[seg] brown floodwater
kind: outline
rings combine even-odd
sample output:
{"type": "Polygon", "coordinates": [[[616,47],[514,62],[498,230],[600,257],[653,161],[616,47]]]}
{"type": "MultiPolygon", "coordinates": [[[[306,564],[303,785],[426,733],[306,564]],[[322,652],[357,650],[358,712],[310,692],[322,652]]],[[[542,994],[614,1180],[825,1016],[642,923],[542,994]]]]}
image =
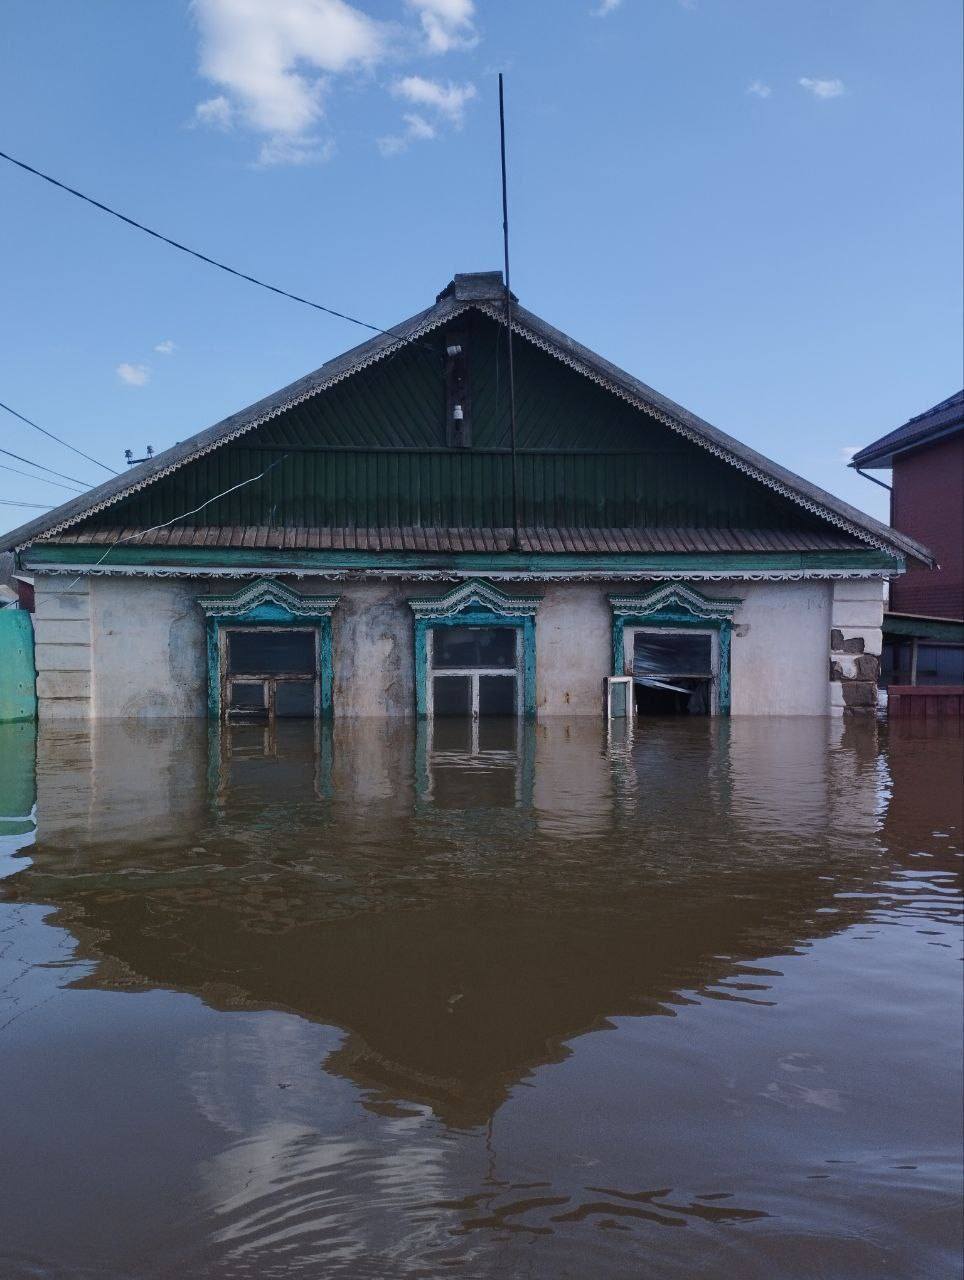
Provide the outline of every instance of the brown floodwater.
{"type": "Polygon", "coordinates": [[[4,1278],[524,1277],[848,1280],[960,1275],[962,742],[959,725],[737,719],[640,721],[632,738],[592,720],[426,726],[372,722],[212,729],[205,723],[100,723],[89,729],[0,726],[0,1275],[4,1278]]]}

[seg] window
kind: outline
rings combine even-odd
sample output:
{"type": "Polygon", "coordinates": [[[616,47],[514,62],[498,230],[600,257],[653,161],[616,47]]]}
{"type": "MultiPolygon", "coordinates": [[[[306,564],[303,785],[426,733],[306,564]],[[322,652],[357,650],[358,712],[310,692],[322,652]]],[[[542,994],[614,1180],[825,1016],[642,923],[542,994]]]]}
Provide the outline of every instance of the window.
{"type": "Polygon", "coordinates": [[[333,677],[331,617],[339,597],[300,593],[276,579],[255,579],[231,595],[201,595],[197,602],[206,619],[209,715],[236,722],[263,722],[273,730],[277,719],[295,719],[329,715],[332,709],[333,677]]]}
{"type": "Polygon", "coordinates": [[[458,716],[476,718],[483,716],[514,716],[519,714],[519,633],[516,627],[457,625],[435,625],[430,632],[428,682],[431,714],[435,716],[458,716]]]}
{"type": "Polygon", "coordinates": [[[711,714],[716,708],[717,635],[715,631],[691,629],[681,630],[662,627],[632,629],[632,670],[636,710],[643,714],[711,714]]]}
{"type": "Polygon", "coordinates": [[[224,629],[225,663],[225,707],[229,719],[272,720],[276,718],[312,718],[317,712],[319,684],[318,637],[316,628],[248,626],[224,629]]]}
{"type": "Polygon", "coordinates": [[[481,717],[529,717],[535,715],[535,617],[541,598],[506,593],[482,580],[468,580],[439,596],[424,596],[408,601],[414,617],[415,701],[418,717],[467,717],[476,721],[481,717]]]}

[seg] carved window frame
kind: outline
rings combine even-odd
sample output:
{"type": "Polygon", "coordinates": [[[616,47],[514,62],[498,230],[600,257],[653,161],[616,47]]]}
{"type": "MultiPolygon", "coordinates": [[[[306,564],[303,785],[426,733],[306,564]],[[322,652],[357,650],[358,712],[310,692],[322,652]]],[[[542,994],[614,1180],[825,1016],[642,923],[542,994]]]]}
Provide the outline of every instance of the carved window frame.
{"type": "Polygon", "coordinates": [[[414,646],[416,713],[421,719],[432,715],[432,693],[430,683],[433,673],[431,657],[431,634],[437,627],[452,626],[509,627],[517,630],[516,647],[517,713],[521,719],[535,716],[536,681],[535,616],[542,598],[512,596],[480,580],[473,580],[457,587],[441,596],[408,600],[414,615],[414,646]]]}
{"type": "Polygon", "coordinates": [[[669,584],[647,592],[609,596],[612,613],[612,651],[614,675],[632,675],[632,638],[637,631],[692,631],[710,633],[713,638],[713,678],[711,684],[711,714],[729,715],[731,703],[731,658],[732,615],[743,601],[735,598],[720,599],[706,596],[692,588],[681,584],[669,584]],[[630,656],[627,669],[627,639],[630,656]]]}
{"type": "Polygon", "coordinates": [[[326,717],[332,713],[333,677],[333,654],[331,617],[340,597],[302,594],[273,579],[259,579],[233,594],[203,596],[197,601],[206,618],[206,645],[208,676],[208,715],[219,721],[227,716],[226,694],[228,685],[227,656],[227,636],[229,632],[249,628],[273,631],[293,629],[314,632],[316,660],[315,695],[315,717],[326,717]]]}

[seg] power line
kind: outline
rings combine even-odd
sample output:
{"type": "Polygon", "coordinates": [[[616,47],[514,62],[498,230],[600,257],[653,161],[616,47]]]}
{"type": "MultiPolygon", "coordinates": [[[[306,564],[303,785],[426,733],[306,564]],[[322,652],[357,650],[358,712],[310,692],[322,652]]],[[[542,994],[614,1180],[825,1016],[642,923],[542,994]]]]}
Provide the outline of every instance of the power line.
{"type": "Polygon", "coordinates": [[[81,486],[81,491],[86,491],[90,486],[84,481],[57,471],[16,454],[6,449],[0,448],[0,453],[26,464],[72,482],[81,486]]]}
{"type": "Polygon", "coordinates": [[[266,282],[212,258],[173,239],[149,227],[97,200],[75,189],[44,172],[0,150],[0,157],[12,164],[162,242],[199,260],[276,294],[359,326],[376,333],[399,339],[404,342],[414,341],[394,332],[369,323],[266,282]]]}
{"type": "Polygon", "coordinates": [[[52,508],[49,505],[16,501],[12,500],[0,499],[0,505],[49,510],[52,508]]]}
{"type": "Polygon", "coordinates": [[[84,490],[75,486],[62,484],[58,481],[48,479],[43,476],[35,476],[4,464],[0,464],[0,468],[18,475],[38,481],[41,481],[60,488],[76,493],[83,493],[84,490]]]}
{"type": "MultiPolygon", "coordinates": [[[[291,454],[287,453],[259,473],[232,486],[218,494],[208,499],[197,507],[161,523],[125,536],[120,536],[108,546],[103,555],[90,568],[95,569],[104,563],[111,551],[122,542],[135,540],[198,513],[206,507],[235,491],[259,480],[278,467],[289,458],[291,454]]],[[[84,574],[80,573],[65,589],[70,591],[84,574]]]]}
{"type": "Polygon", "coordinates": [[[18,419],[86,459],[92,462],[113,474],[117,474],[116,470],[85,453],[74,446],[23,415],[0,400],[0,407],[18,419]]]}

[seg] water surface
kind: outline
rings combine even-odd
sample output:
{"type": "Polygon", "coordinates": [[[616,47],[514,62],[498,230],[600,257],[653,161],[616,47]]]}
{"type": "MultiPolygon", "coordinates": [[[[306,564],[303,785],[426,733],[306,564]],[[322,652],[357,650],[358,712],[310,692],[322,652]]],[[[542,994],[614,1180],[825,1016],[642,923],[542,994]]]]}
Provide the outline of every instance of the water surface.
{"type": "Polygon", "coordinates": [[[951,726],[737,719],[640,722],[632,739],[590,720],[420,727],[379,722],[214,731],[205,723],[99,723],[91,729],[0,726],[0,1269],[2,1277],[480,1277],[923,1278],[959,1276],[962,740],[951,726]]]}

